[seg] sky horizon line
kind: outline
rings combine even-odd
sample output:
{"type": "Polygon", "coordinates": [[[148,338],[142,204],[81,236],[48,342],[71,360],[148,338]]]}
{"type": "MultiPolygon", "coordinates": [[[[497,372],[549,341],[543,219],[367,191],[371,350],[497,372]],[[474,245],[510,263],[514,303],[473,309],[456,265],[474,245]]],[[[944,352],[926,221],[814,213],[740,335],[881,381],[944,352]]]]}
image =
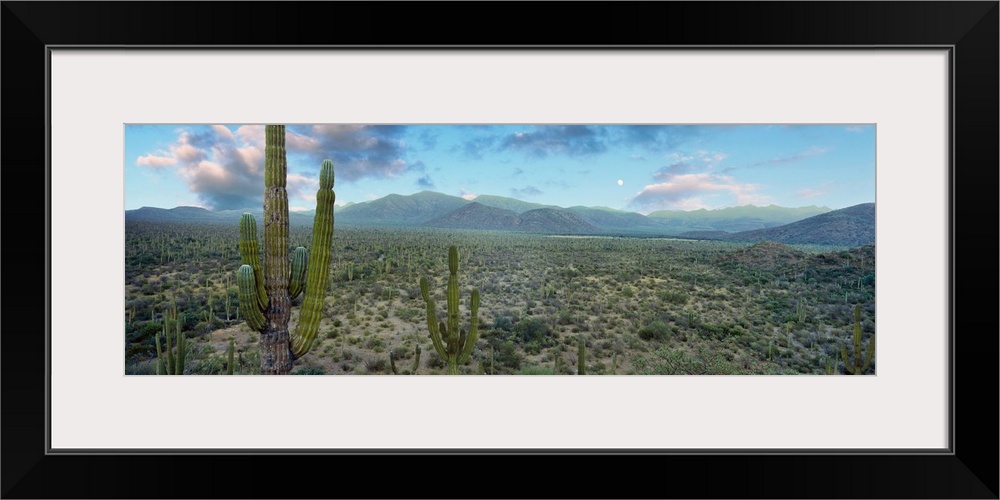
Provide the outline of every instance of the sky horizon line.
{"type": "MultiPolygon", "coordinates": [[[[473,202],[480,196],[490,196],[516,200],[521,202],[558,207],[563,209],[575,207],[618,209],[601,205],[588,205],[584,204],[568,205],[559,205],[537,201],[529,201],[509,196],[498,195],[489,193],[484,193],[471,197],[466,198],[436,191],[424,189],[405,194],[399,193],[391,193],[374,200],[352,201],[342,202],[338,199],[337,204],[340,208],[350,205],[368,203],[391,195],[410,196],[424,192],[434,193],[457,198],[462,198],[473,202]]],[[[706,210],[713,211],[745,207],[755,207],[760,208],[775,207],[791,209],[810,208],[826,208],[832,211],[848,208],[862,204],[876,203],[874,201],[863,201],[852,205],[833,207],[823,204],[815,204],[791,206],[780,205],[772,203],[768,204],[756,204],[750,203],[742,205],[734,205],[712,208],[695,208],[687,210],[656,210],[659,211],[694,212],[706,210]]],[[[169,210],[177,208],[199,208],[214,212],[263,209],[263,206],[233,208],[218,210],[198,205],[178,205],[171,207],[145,205],[137,208],[126,208],[125,212],[142,208],[151,208],[169,210]]],[[[288,209],[292,212],[307,212],[315,209],[315,207],[297,207],[288,209]]],[[[623,210],[635,213],[640,212],[628,210],[623,210]]]]}
{"type": "MultiPolygon", "coordinates": [[[[342,203],[371,201],[393,193],[406,195],[425,190],[471,199],[487,192],[528,202],[562,206],[601,206],[643,214],[661,210],[687,211],[750,205],[849,207],[875,198],[875,126],[870,124],[776,125],[397,125],[319,124],[286,126],[287,188],[291,210],[309,210],[315,203],[318,169],[324,159],[334,160],[337,197],[342,203]]],[[[125,125],[125,208],[157,207],[198,206],[216,211],[261,206],[263,194],[264,125],[168,125],[125,125]]]]}

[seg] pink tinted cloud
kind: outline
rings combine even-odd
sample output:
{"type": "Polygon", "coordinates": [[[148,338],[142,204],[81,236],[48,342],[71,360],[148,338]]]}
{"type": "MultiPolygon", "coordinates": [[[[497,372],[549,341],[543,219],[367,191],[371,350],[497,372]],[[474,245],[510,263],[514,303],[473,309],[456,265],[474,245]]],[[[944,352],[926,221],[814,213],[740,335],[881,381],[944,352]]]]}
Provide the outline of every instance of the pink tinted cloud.
{"type": "Polygon", "coordinates": [[[664,209],[677,209],[706,208],[702,198],[708,195],[725,195],[736,204],[741,205],[765,203],[769,198],[758,193],[759,186],[749,183],[739,183],[734,177],[709,173],[698,173],[696,174],[684,174],[664,175],[659,177],[663,182],[647,185],[631,199],[631,205],[645,212],[664,209]]]}
{"type": "Polygon", "coordinates": [[[136,165],[157,169],[175,165],[178,161],[172,157],[157,156],[149,153],[149,155],[141,156],[136,159],[136,165]]]}

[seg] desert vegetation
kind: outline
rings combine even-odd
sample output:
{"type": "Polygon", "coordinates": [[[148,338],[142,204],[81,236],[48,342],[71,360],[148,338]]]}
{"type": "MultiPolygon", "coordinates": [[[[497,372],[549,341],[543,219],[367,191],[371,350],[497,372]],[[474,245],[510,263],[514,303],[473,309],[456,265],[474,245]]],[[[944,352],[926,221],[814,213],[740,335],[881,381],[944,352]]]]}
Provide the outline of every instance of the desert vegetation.
{"type": "MultiPolygon", "coordinates": [[[[584,346],[586,374],[794,374],[848,373],[840,352],[845,346],[854,369],[855,305],[865,357],[875,330],[875,246],[848,248],[788,246],[765,242],[755,244],[658,238],[575,237],[469,230],[338,227],[332,245],[327,287],[313,346],[295,361],[292,374],[391,374],[440,374],[449,372],[449,361],[440,355],[428,330],[427,302],[421,294],[421,278],[427,278],[429,299],[447,305],[449,245],[455,244],[458,256],[461,329],[470,322],[472,288],[479,291],[478,334],[466,359],[454,368],[458,374],[577,374],[580,345],[584,346]]],[[[226,354],[232,338],[234,374],[259,374],[259,334],[246,324],[247,304],[241,303],[237,269],[241,268],[239,220],[227,225],[126,222],[124,344],[127,373],[154,374],[157,369],[157,337],[171,332],[173,350],[177,350],[176,328],[185,336],[184,374],[221,374],[231,367],[226,354]]],[[[290,263],[297,247],[311,245],[311,228],[291,226],[286,252],[290,263]]],[[[297,323],[303,298],[292,299],[290,322],[297,323]]],[[[448,321],[447,308],[437,307],[436,318],[448,321]]],[[[873,374],[877,357],[863,370],[873,374]]]]}

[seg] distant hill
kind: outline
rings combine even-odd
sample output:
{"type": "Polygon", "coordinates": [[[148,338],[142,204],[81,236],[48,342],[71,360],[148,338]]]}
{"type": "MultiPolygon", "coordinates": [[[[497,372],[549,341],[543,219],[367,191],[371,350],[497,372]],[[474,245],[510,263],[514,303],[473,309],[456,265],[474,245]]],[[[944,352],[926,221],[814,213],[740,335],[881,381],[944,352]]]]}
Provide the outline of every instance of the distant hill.
{"type": "Polygon", "coordinates": [[[454,211],[428,222],[427,226],[458,229],[501,230],[553,234],[600,234],[600,229],[588,223],[571,212],[556,208],[545,208],[530,210],[520,214],[513,211],[486,206],[476,202],[472,202],[454,211]]]}
{"type": "MultiPolygon", "coordinates": [[[[263,208],[239,210],[211,211],[203,208],[183,206],[170,209],[147,207],[125,211],[125,221],[134,221],[185,223],[220,224],[231,224],[238,225],[242,214],[248,212],[254,214],[259,226],[263,223],[263,208]]],[[[313,223],[314,209],[306,212],[289,212],[289,224],[293,226],[305,225],[310,227],[313,223]]]]}
{"type": "Polygon", "coordinates": [[[456,229],[512,230],[516,229],[520,221],[518,213],[508,210],[486,206],[477,202],[472,202],[449,213],[428,222],[428,226],[456,229]]]}
{"type": "Polygon", "coordinates": [[[368,202],[358,203],[342,208],[336,215],[336,221],[344,224],[361,225],[417,226],[441,217],[471,202],[463,198],[430,191],[421,192],[406,196],[393,194],[368,202]]]}
{"type": "Polygon", "coordinates": [[[587,222],[572,212],[563,209],[543,208],[526,212],[520,215],[521,221],[517,230],[528,232],[554,234],[597,234],[601,232],[599,228],[587,222]]]}
{"type": "Polygon", "coordinates": [[[163,222],[198,222],[211,223],[224,222],[227,220],[224,214],[218,212],[214,212],[200,207],[182,206],[169,209],[150,207],[144,207],[132,210],[127,210],[125,213],[127,220],[140,221],[163,222]]]}
{"type": "Polygon", "coordinates": [[[856,247],[875,243],[875,203],[867,203],[828,212],[778,227],[735,233],[716,238],[727,241],[745,241],[749,242],[766,241],[788,244],[814,244],[856,247]]]}
{"type": "Polygon", "coordinates": [[[513,211],[518,214],[532,210],[542,208],[560,208],[555,206],[529,202],[527,202],[513,198],[491,195],[479,195],[471,201],[490,207],[513,211]]]}
{"type": "MultiPolygon", "coordinates": [[[[838,229],[833,226],[808,230],[798,226],[777,232],[754,232],[783,227],[787,224],[832,212],[826,207],[805,207],[791,208],[774,206],[758,207],[751,205],[714,210],[676,211],[660,211],[647,215],[605,207],[574,206],[566,208],[529,202],[507,197],[483,194],[471,201],[464,198],[431,191],[423,191],[410,195],[391,194],[375,200],[335,207],[336,223],[347,226],[422,227],[503,230],[558,234],[593,234],[633,236],[678,236],[692,238],[743,241],[758,241],[777,238],[789,238],[790,243],[801,242],[809,243],[836,241],[838,245],[855,245],[844,241],[869,241],[861,226],[838,229]],[[851,240],[854,233],[861,236],[851,240]]],[[[242,213],[251,212],[262,223],[262,207],[215,212],[197,207],[178,207],[171,209],[145,207],[124,212],[126,220],[173,222],[237,224],[242,213]]],[[[312,226],[315,209],[303,211],[289,211],[289,223],[293,226],[312,226]]],[[[830,223],[833,219],[821,219],[816,224],[830,223]]],[[[872,241],[874,232],[872,222],[870,230],[872,241]]]]}
{"type": "Polygon", "coordinates": [[[749,205],[711,210],[702,209],[690,211],[657,211],[646,215],[649,219],[664,226],[664,230],[678,234],[690,231],[715,231],[738,232],[779,226],[831,211],[826,207],[811,206],[791,208],[772,205],[761,207],[749,205]]]}
{"type": "Polygon", "coordinates": [[[575,214],[588,223],[608,232],[629,232],[652,233],[661,231],[663,227],[647,217],[637,213],[613,209],[605,207],[593,207],[575,206],[565,209],[575,214]]]}

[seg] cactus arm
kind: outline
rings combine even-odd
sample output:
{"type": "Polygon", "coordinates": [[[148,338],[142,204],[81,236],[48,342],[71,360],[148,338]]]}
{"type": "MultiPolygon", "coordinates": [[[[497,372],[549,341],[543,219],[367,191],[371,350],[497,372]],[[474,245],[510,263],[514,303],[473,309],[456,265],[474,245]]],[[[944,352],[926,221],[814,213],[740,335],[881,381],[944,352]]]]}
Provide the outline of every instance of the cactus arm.
{"type": "Polygon", "coordinates": [[[317,192],[317,202],[313,228],[312,243],[308,260],[312,264],[308,267],[305,288],[305,295],[298,323],[296,327],[292,351],[295,358],[300,357],[309,351],[316,337],[325,304],[326,291],[329,284],[330,267],[332,260],[332,245],[333,241],[335,193],[333,189],[334,183],[334,166],[332,160],[324,160],[320,173],[320,186],[317,192]]]}
{"type": "Polygon", "coordinates": [[[443,336],[442,341],[442,345],[445,351],[444,357],[449,360],[452,355],[451,350],[451,339],[449,334],[447,331],[447,327],[443,321],[438,323],[438,327],[439,337],[442,337],[441,332],[444,332],[443,336]]]}
{"type": "MultiPolygon", "coordinates": [[[[240,246],[241,262],[246,265],[249,265],[252,269],[257,289],[256,298],[257,307],[262,312],[266,310],[268,301],[264,286],[264,282],[260,258],[260,254],[257,237],[257,227],[255,219],[253,215],[249,213],[245,213],[241,216],[240,225],[240,246]]],[[[246,310],[251,303],[246,303],[243,310],[246,310]]]]}
{"type": "Polygon", "coordinates": [[[289,286],[289,290],[290,298],[294,300],[303,291],[305,282],[307,265],[307,252],[306,248],[301,246],[296,248],[293,256],[290,279],[289,286]]]}
{"type": "Polygon", "coordinates": [[[870,338],[869,342],[868,349],[862,369],[862,371],[866,371],[869,367],[873,358],[875,350],[875,335],[873,334],[870,338]]]}
{"type": "Polygon", "coordinates": [[[174,366],[175,364],[175,375],[183,375],[186,351],[186,339],[182,332],[182,325],[180,320],[176,320],[177,347],[178,351],[174,366]]]}
{"type": "Polygon", "coordinates": [[[862,366],[862,334],[860,322],[860,305],[856,305],[854,311],[853,343],[854,347],[854,373],[859,374],[863,371],[862,366]]]}
{"type": "Polygon", "coordinates": [[[258,289],[255,279],[255,273],[251,266],[244,264],[239,268],[238,275],[239,297],[241,306],[245,304],[243,316],[248,326],[253,330],[259,332],[263,329],[265,323],[265,319],[261,311],[256,305],[258,298],[256,294],[258,289]]]}
{"type": "Polygon", "coordinates": [[[473,289],[471,293],[470,306],[471,312],[470,327],[468,334],[462,341],[462,350],[458,359],[458,363],[463,364],[468,361],[474,348],[478,338],[478,313],[480,297],[478,289],[473,289]]]}
{"type": "Polygon", "coordinates": [[[161,346],[160,337],[159,332],[153,337],[156,345],[157,357],[157,375],[166,375],[166,370],[164,364],[163,354],[161,346]]]}
{"type": "Polygon", "coordinates": [[[171,375],[175,373],[174,365],[173,344],[171,338],[171,334],[168,329],[168,324],[166,320],[164,320],[164,326],[163,333],[165,338],[166,346],[167,365],[167,369],[166,374],[171,375]]]}
{"type": "MultiPolygon", "coordinates": [[[[463,354],[465,345],[466,345],[467,333],[465,329],[460,329],[458,339],[456,346],[458,351],[456,355],[456,360],[461,360],[463,354]]],[[[465,361],[458,361],[461,362],[465,361]]]]}
{"type": "Polygon", "coordinates": [[[841,355],[843,359],[846,371],[851,374],[855,373],[853,368],[850,362],[846,346],[841,345],[841,355]]]}
{"type": "Polygon", "coordinates": [[[416,352],[414,361],[413,366],[411,370],[412,374],[416,374],[418,369],[420,365],[420,361],[421,349],[420,344],[416,344],[416,352]]]}
{"type": "Polygon", "coordinates": [[[446,359],[447,354],[442,341],[441,334],[438,328],[436,313],[436,305],[434,300],[430,298],[428,281],[425,277],[421,277],[420,282],[420,287],[422,296],[426,304],[428,330],[434,346],[435,350],[439,356],[446,359]]]}

